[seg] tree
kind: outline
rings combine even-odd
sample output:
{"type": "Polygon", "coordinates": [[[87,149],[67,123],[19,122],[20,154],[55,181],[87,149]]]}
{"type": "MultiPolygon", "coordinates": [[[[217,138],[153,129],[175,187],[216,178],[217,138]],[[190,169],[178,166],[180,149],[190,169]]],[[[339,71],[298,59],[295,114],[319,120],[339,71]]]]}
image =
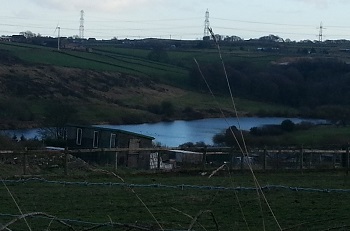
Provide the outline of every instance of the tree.
{"type": "Polygon", "coordinates": [[[287,119],[288,120],[283,120],[281,124],[281,129],[284,131],[288,132],[292,132],[294,130],[295,126],[295,125],[291,120],[287,119]]]}
{"type": "Polygon", "coordinates": [[[26,31],[24,32],[20,32],[20,35],[22,35],[26,38],[29,39],[27,38],[32,38],[36,37],[36,34],[30,31],[26,31]]]}
{"type": "Polygon", "coordinates": [[[214,144],[217,145],[223,145],[221,146],[225,145],[225,140],[226,142],[225,137],[225,133],[219,133],[215,135],[214,135],[212,139],[214,144]]]}
{"type": "Polygon", "coordinates": [[[42,132],[42,134],[44,138],[56,139],[63,139],[65,135],[65,133],[64,129],[67,124],[67,123],[71,122],[72,119],[77,112],[73,105],[67,104],[65,104],[61,102],[54,102],[50,104],[45,108],[44,128],[42,132]]]}

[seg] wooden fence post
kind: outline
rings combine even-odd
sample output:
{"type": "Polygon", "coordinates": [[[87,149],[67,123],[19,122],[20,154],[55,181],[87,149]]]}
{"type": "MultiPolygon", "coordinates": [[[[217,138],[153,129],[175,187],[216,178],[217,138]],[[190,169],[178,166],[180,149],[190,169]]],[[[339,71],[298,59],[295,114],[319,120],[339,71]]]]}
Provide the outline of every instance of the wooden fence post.
{"type": "Polygon", "coordinates": [[[300,170],[303,170],[304,162],[304,150],[302,145],[300,152],[300,170]]]}
{"type": "Polygon", "coordinates": [[[266,171],[266,162],[267,154],[267,150],[268,149],[264,148],[263,157],[263,171],[266,171]]]}
{"type": "Polygon", "coordinates": [[[64,151],[64,175],[68,175],[68,148],[66,147],[64,151]]]}
{"type": "Polygon", "coordinates": [[[206,159],[207,151],[207,147],[205,146],[203,150],[202,161],[202,170],[203,172],[206,168],[206,159]]]}
{"type": "Polygon", "coordinates": [[[241,152],[241,159],[240,168],[242,172],[244,168],[244,154],[245,153],[241,152]]]}
{"type": "Polygon", "coordinates": [[[277,165],[276,166],[278,171],[280,168],[280,161],[281,151],[281,147],[278,151],[277,156],[277,165]]]}
{"type": "Polygon", "coordinates": [[[230,161],[230,165],[229,168],[231,172],[233,168],[234,155],[234,151],[233,148],[230,148],[230,149],[229,153],[230,151],[229,155],[230,161]]]}
{"type": "Polygon", "coordinates": [[[114,171],[116,174],[118,167],[118,152],[115,152],[114,167],[114,171]]]}
{"type": "Polygon", "coordinates": [[[349,166],[350,168],[349,164],[350,166],[349,153],[349,147],[347,147],[346,154],[346,175],[350,174],[349,173],[349,166]]]}

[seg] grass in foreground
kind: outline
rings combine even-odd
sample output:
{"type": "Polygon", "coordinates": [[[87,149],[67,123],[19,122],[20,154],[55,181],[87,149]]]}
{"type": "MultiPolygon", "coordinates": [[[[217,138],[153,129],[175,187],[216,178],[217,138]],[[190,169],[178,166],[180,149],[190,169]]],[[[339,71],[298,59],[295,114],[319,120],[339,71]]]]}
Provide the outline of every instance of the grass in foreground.
{"type": "MultiPolygon", "coordinates": [[[[98,223],[103,223],[112,221],[124,224],[132,224],[149,227],[152,231],[161,229],[147,210],[148,208],[164,229],[179,230],[187,230],[193,219],[202,211],[211,211],[198,217],[198,222],[193,226],[194,230],[217,230],[210,213],[214,215],[220,230],[263,230],[263,222],[268,230],[279,230],[277,225],[263,200],[257,196],[256,191],[218,191],[206,189],[187,188],[182,190],[181,187],[174,189],[155,187],[139,187],[133,189],[114,186],[97,186],[58,184],[28,182],[24,184],[6,184],[24,213],[36,211],[44,212],[57,217],[76,220],[68,223],[79,229],[94,226],[90,224],[83,224],[76,221],[86,221],[98,223]],[[146,208],[137,197],[141,198],[146,208]]],[[[279,190],[264,191],[266,196],[279,223],[284,230],[347,230],[350,225],[350,216],[347,212],[350,208],[350,193],[305,192],[301,191],[279,190]]],[[[123,176],[127,183],[141,184],[192,185],[206,185],[230,187],[254,187],[250,174],[233,173],[230,177],[227,173],[221,176],[216,176],[210,179],[206,176],[177,174],[144,174],[128,175],[123,176]]],[[[348,176],[341,172],[319,172],[315,173],[292,173],[256,174],[261,184],[279,184],[289,186],[324,188],[350,188],[350,181],[348,176]]],[[[4,224],[13,218],[2,214],[16,214],[20,213],[3,185],[0,189],[0,223],[4,224]]],[[[62,225],[48,219],[38,218],[32,218],[28,220],[33,230],[48,228],[52,230],[69,230],[62,225]]],[[[89,177],[54,178],[59,181],[120,182],[118,178],[94,175],[89,177]]],[[[25,226],[22,222],[9,227],[13,230],[23,230],[25,226]]],[[[102,227],[97,230],[129,230],[121,228],[102,227]]]]}

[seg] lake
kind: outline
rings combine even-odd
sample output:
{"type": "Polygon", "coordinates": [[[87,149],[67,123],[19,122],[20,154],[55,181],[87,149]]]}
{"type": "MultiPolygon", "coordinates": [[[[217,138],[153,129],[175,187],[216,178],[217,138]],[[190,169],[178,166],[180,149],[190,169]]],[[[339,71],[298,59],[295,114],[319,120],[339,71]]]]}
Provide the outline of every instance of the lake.
{"type": "MultiPolygon", "coordinates": [[[[205,119],[189,121],[178,120],[171,122],[162,122],[151,124],[127,125],[102,125],[102,127],[111,128],[115,128],[138,133],[145,135],[154,137],[155,141],[170,147],[176,147],[187,142],[203,142],[209,145],[213,144],[212,139],[214,135],[223,131],[234,124],[238,129],[238,122],[237,118],[211,118],[209,119],[205,119]]],[[[250,130],[250,128],[269,124],[279,124],[284,120],[289,119],[295,123],[299,123],[303,121],[313,122],[317,124],[327,122],[323,120],[312,119],[292,118],[268,117],[263,118],[257,117],[243,117],[238,119],[241,129],[246,130],[250,130]]]]}
{"type": "MultiPolygon", "coordinates": [[[[239,128],[237,118],[212,118],[206,119],[187,121],[179,120],[171,122],[150,123],[133,125],[99,125],[99,127],[112,128],[120,129],[142,134],[145,135],[154,137],[156,142],[169,147],[176,147],[184,143],[191,142],[195,143],[198,142],[203,142],[209,145],[213,144],[212,139],[214,135],[223,131],[233,125],[239,128]]],[[[250,128],[269,124],[279,124],[284,120],[289,119],[295,123],[299,123],[303,121],[311,122],[317,124],[327,122],[324,120],[313,119],[293,118],[267,117],[241,117],[239,121],[241,129],[246,130],[250,130],[250,128]]],[[[5,131],[10,135],[16,134],[17,138],[23,135],[27,138],[32,138],[36,137],[40,138],[39,129],[31,129],[27,130],[5,131]]]]}

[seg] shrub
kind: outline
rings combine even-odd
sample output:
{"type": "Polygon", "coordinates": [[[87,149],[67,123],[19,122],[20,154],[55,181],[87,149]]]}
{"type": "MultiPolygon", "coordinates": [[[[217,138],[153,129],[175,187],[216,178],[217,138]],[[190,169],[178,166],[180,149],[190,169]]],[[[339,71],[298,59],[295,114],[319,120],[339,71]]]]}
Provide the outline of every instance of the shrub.
{"type": "Polygon", "coordinates": [[[156,104],[152,104],[147,107],[148,111],[154,114],[160,115],[161,113],[162,115],[162,109],[160,105],[156,104]]]}
{"type": "Polygon", "coordinates": [[[214,135],[213,139],[213,143],[216,145],[224,145],[225,143],[225,134],[223,133],[219,133],[215,135],[214,135]]]}
{"type": "Polygon", "coordinates": [[[292,132],[295,128],[295,124],[290,120],[289,119],[282,121],[281,125],[281,129],[284,131],[288,132],[292,132]]]}
{"type": "Polygon", "coordinates": [[[172,116],[175,112],[175,108],[172,102],[168,101],[163,101],[161,104],[162,114],[166,115],[167,116],[172,116]]]}
{"type": "Polygon", "coordinates": [[[257,136],[275,135],[281,135],[283,132],[280,125],[263,125],[265,126],[258,127],[254,127],[250,129],[250,134],[257,136]]]}

